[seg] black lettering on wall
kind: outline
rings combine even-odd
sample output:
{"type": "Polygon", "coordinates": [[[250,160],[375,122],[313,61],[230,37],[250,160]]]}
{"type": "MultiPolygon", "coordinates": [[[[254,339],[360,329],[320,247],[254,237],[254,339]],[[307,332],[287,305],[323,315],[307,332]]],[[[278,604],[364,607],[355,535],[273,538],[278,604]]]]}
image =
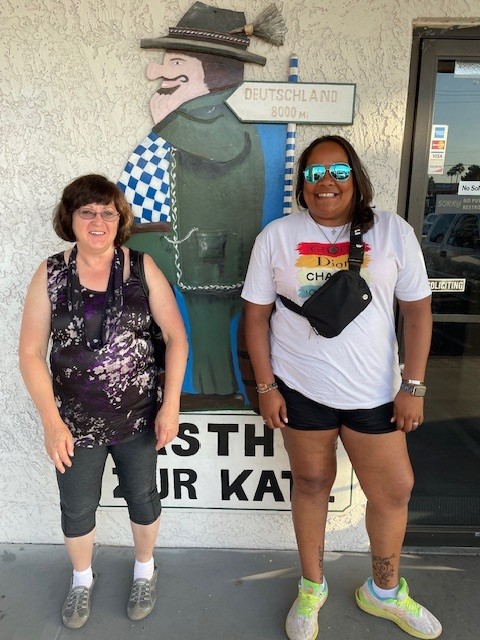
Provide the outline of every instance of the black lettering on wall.
{"type": "Polygon", "coordinates": [[[262,501],[266,493],[270,493],[273,495],[275,502],[284,502],[284,498],[276,478],[274,470],[263,470],[261,473],[257,488],[253,500],[254,502],[262,501]]]}
{"type": "Polygon", "coordinates": [[[242,486],[243,482],[250,476],[253,470],[244,470],[230,485],[229,474],[229,469],[221,469],[221,476],[222,500],[229,500],[231,495],[235,494],[238,499],[244,501],[248,500],[247,496],[242,486]]]}
{"type": "Polygon", "coordinates": [[[159,493],[160,499],[165,499],[168,495],[169,491],[169,487],[168,470],[164,468],[159,469],[159,488],[160,486],[159,493]]]}
{"type": "Polygon", "coordinates": [[[263,457],[272,457],[274,453],[274,431],[265,425],[263,427],[264,431],[262,436],[255,436],[255,424],[245,424],[245,456],[256,456],[256,447],[263,447],[263,451],[262,453],[263,457]]]}
{"type": "Polygon", "coordinates": [[[175,499],[182,499],[182,487],[187,488],[188,498],[196,501],[197,497],[195,487],[193,486],[197,479],[197,473],[191,469],[173,469],[174,495],[175,499]],[[187,477],[182,478],[182,475],[187,477]]]}
{"type": "Polygon", "coordinates": [[[238,433],[239,429],[239,424],[214,424],[208,423],[208,432],[214,433],[218,433],[217,455],[222,456],[229,456],[229,433],[238,433]]]}
{"type": "Polygon", "coordinates": [[[187,444],[187,448],[185,448],[181,445],[177,444],[172,445],[172,452],[180,457],[191,456],[195,455],[199,450],[201,445],[200,444],[199,439],[187,434],[199,434],[199,429],[194,423],[180,423],[178,438],[187,444]]]}

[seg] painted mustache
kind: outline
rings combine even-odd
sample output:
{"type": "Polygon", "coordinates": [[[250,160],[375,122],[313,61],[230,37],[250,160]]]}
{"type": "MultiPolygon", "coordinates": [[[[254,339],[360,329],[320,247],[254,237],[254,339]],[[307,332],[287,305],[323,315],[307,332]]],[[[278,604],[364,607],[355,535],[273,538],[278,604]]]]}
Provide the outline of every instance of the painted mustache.
{"type": "Polygon", "coordinates": [[[166,77],[162,77],[162,83],[166,81],[173,82],[177,81],[181,83],[184,83],[189,81],[189,79],[187,75],[182,74],[180,75],[172,78],[166,77]]]}

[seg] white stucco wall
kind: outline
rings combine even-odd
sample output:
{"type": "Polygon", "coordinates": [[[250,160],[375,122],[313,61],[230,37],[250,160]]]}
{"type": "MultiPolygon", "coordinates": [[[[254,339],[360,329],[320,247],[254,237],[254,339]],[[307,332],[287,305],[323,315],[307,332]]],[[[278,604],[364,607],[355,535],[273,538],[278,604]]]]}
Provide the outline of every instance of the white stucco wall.
{"type": "MultiPolygon", "coordinates": [[[[0,7],[0,201],[1,205],[0,264],[0,305],[3,329],[0,344],[0,542],[61,542],[55,476],[43,449],[40,423],[18,373],[16,350],[22,304],[28,282],[40,261],[63,246],[51,228],[51,212],[63,187],[81,173],[101,172],[116,181],[133,147],[152,128],[147,104],[153,89],[145,74],[146,65],[157,53],[139,49],[140,38],[165,35],[192,4],[190,0],[164,2],[157,0],[2,0],[0,7]]],[[[301,149],[314,137],[327,131],[343,133],[359,149],[374,182],[377,207],[395,210],[404,124],[413,23],[465,24],[480,18],[479,0],[362,0],[342,4],[315,0],[289,0],[281,5],[288,27],[285,45],[279,48],[254,39],[249,49],[268,58],[266,68],[246,66],[245,78],[253,80],[286,80],[291,52],[299,55],[301,80],[305,82],[354,82],[357,86],[355,117],[352,127],[298,126],[297,147],[301,149]]],[[[274,513],[165,510],[159,546],[209,546],[218,547],[295,548],[289,513],[274,513]]],[[[357,489],[351,509],[329,518],[326,548],[334,550],[363,550],[368,545],[363,526],[363,496],[357,489]]],[[[125,509],[101,509],[98,518],[98,542],[129,545],[130,536],[125,509]]],[[[244,11],[250,21],[269,3],[265,0],[218,2],[212,4],[244,11]]]]}

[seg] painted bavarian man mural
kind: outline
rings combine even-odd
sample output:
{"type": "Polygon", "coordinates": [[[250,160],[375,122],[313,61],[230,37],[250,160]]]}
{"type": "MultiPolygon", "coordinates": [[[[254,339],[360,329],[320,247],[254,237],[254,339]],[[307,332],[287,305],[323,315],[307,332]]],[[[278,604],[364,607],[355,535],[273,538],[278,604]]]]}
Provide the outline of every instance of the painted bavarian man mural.
{"type": "MultiPolygon", "coordinates": [[[[245,63],[265,65],[266,59],[247,50],[250,40],[245,34],[246,22],[244,13],[212,7],[197,1],[167,36],[140,41],[143,48],[164,49],[163,60],[149,62],[146,76],[159,84],[150,101],[150,109],[154,124],[151,132],[132,154],[118,182],[135,212],[136,232],[130,244],[151,254],[173,284],[188,330],[190,345],[190,356],[182,401],[182,410],[244,407],[244,392],[236,358],[236,330],[241,304],[240,293],[254,239],[265,223],[282,214],[285,129],[283,125],[241,123],[224,102],[243,81],[245,63]]],[[[273,4],[268,10],[270,23],[257,30],[272,34],[277,27],[277,38],[282,38],[285,30],[283,20],[273,4]]]]}

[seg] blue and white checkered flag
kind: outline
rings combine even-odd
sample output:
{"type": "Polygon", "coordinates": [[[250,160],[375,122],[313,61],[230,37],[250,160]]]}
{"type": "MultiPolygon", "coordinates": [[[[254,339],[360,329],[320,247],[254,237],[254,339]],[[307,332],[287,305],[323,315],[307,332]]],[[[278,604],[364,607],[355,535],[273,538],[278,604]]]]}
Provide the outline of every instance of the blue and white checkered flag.
{"type": "Polygon", "coordinates": [[[157,222],[170,222],[170,184],[169,167],[171,156],[171,145],[162,138],[151,132],[134,151],[128,161],[118,182],[118,186],[123,192],[133,211],[135,224],[157,222]]]}

